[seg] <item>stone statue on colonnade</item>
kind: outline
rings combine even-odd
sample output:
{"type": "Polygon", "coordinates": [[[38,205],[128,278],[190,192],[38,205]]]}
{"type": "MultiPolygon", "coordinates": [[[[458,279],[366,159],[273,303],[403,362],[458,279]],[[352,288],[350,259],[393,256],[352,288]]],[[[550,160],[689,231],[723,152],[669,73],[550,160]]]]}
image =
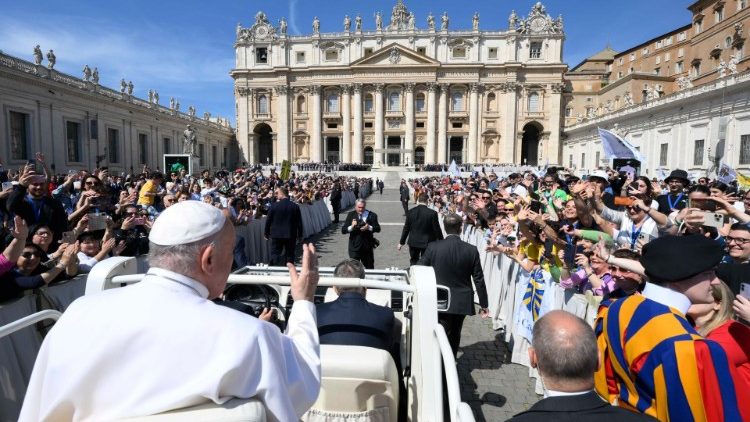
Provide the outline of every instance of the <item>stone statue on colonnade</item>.
{"type": "Polygon", "coordinates": [[[33,53],[35,65],[41,65],[43,59],[43,55],[41,50],[40,45],[36,45],[33,51],[33,53]]]}
{"type": "Polygon", "coordinates": [[[97,85],[99,84],[99,72],[97,67],[95,67],[92,72],[92,77],[91,79],[94,84],[97,85]]]}
{"type": "Polygon", "coordinates": [[[355,29],[357,32],[361,32],[362,28],[362,20],[361,15],[358,14],[355,18],[355,29]]]}
{"type": "Polygon", "coordinates": [[[48,63],[48,67],[49,69],[53,69],[56,63],[56,57],[52,49],[50,49],[47,54],[48,63]]]}
{"type": "Polygon", "coordinates": [[[91,71],[90,67],[86,64],[83,69],[82,71],[83,73],[83,80],[87,82],[90,81],[91,77],[91,71]]]}

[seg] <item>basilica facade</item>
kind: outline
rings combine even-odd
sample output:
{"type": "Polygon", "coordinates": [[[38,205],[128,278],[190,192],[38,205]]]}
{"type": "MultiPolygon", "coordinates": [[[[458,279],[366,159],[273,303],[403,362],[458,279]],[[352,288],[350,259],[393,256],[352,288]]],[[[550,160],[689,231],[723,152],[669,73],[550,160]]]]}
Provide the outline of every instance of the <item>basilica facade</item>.
{"type": "Polygon", "coordinates": [[[405,166],[428,163],[508,163],[531,164],[560,162],[561,100],[566,65],[562,61],[564,34],[562,17],[553,18],[539,2],[523,17],[512,11],[507,18],[487,17],[487,31],[476,13],[472,19],[472,28],[453,30],[448,15],[426,17],[424,28],[417,24],[417,17],[399,0],[392,10],[389,22],[377,11],[374,30],[363,29],[361,16],[344,17],[339,32],[323,32],[319,18],[313,18],[310,35],[289,35],[283,17],[275,26],[263,12],[258,12],[251,27],[236,26],[234,78],[238,143],[242,160],[253,163],[306,162],[344,162],[367,163],[377,166],[405,166]]]}

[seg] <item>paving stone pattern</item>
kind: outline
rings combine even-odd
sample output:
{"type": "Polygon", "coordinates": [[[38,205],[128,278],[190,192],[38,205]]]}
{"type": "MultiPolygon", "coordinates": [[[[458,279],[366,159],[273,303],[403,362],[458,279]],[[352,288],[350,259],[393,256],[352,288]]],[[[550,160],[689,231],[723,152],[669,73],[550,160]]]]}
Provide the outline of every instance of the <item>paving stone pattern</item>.
{"type": "MultiPolygon", "coordinates": [[[[528,408],[540,398],[534,391],[534,382],[528,376],[528,369],[523,366],[510,363],[510,351],[502,339],[501,333],[492,330],[490,321],[474,316],[465,320],[457,363],[462,399],[471,406],[477,421],[503,421],[528,408]]],[[[391,185],[386,181],[387,185],[382,195],[376,190],[368,199],[367,208],[377,214],[382,229],[381,233],[375,235],[381,242],[381,246],[375,250],[375,268],[394,267],[407,268],[409,264],[408,247],[404,247],[400,252],[396,250],[404,222],[404,214],[396,184],[391,185]]],[[[348,258],[347,247],[348,235],[342,235],[340,231],[348,209],[340,215],[341,223],[332,225],[326,230],[313,238],[320,257],[319,262],[321,266],[334,266],[342,260],[348,258]]]]}

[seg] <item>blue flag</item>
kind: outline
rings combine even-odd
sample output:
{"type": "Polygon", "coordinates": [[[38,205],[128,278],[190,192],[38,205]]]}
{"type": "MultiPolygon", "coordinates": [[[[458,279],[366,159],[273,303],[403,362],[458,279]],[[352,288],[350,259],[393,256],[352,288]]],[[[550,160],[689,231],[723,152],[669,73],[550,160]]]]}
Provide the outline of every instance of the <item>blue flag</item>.
{"type": "Polygon", "coordinates": [[[641,162],[642,166],[645,162],[645,157],[634,147],[628,142],[619,136],[612,132],[604,129],[598,128],[598,131],[602,142],[602,146],[607,157],[611,159],[635,159],[641,162]]]}

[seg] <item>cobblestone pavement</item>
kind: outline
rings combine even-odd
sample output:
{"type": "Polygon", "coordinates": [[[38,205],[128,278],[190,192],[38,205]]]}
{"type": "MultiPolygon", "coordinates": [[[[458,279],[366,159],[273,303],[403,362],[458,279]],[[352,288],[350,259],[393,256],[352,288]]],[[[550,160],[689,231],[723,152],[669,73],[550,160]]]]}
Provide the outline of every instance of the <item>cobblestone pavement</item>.
{"type": "MultiPolygon", "coordinates": [[[[475,316],[467,318],[463,326],[461,344],[457,361],[462,400],[471,406],[477,421],[503,421],[530,407],[539,397],[534,392],[534,382],[528,376],[528,369],[520,365],[510,363],[510,352],[501,338],[501,333],[492,330],[491,322],[475,316]]],[[[409,264],[408,247],[404,247],[400,252],[395,249],[403,227],[404,213],[396,186],[388,186],[381,196],[377,191],[368,198],[367,208],[377,214],[382,229],[381,233],[375,235],[381,242],[381,246],[375,250],[375,268],[397,267],[406,268],[409,264]]],[[[334,266],[343,259],[348,258],[347,249],[348,235],[341,235],[341,226],[349,209],[340,214],[341,223],[332,225],[326,230],[313,238],[320,257],[319,261],[321,266],[334,266]]]]}

